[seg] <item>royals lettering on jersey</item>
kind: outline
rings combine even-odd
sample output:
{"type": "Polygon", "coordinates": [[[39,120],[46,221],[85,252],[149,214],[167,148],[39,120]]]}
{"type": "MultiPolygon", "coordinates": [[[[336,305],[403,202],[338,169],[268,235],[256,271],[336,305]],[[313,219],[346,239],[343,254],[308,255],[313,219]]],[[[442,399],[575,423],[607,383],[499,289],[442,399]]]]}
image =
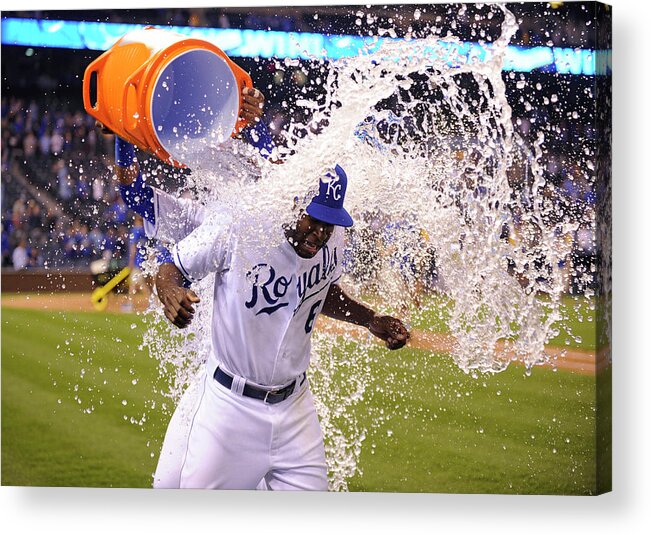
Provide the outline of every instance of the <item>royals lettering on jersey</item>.
{"type": "MultiPolygon", "coordinates": [[[[210,212],[202,223],[176,245],[174,251],[174,262],[189,280],[199,281],[211,273],[215,274],[212,321],[212,350],[210,362],[214,367],[219,363],[232,373],[260,385],[279,386],[286,384],[306,370],[309,364],[311,337],[316,320],[325,302],[330,285],[336,282],[342,274],[343,229],[338,226],[328,242],[315,257],[309,259],[301,258],[285,238],[281,227],[275,236],[252,236],[247,231],[251,224],[242,226],[227,214],[210,212]],[[268,245],[265,240],[272,242],[282,236],[279,245],[268,245]]],[[[256,228],[265,226],[263,220],[256,228]]]]}
{"type": "Polygon", "coordinates": [[[292,315],[296,315],[305,301],[329,287],[330,279],[338,264],[337,247],[330,248],[326,243],[322,249],[320,255],[321,259],[319,263],[313,265],[308,269],[297,275],[291,274],[281,274],[272,265],[265,263],[256,264],[247,274],[247,279],[252,283],[250,298],[245,302],[245,306],[250,309],[255,309],[259,304],[260,306],[255,315],[266,314],[270,315],[282,308],[287,307],[290,303],[288,293],[290,286],[295,285],[298,299],[292,315]],[[327,285],[320,284],[327,281],[327,285]]]}
{"type": "Polygon", "coordinates": [[[293,314],[295,315],[306,300],[321,292],[324,288],[322,287],[313,292],[313,290],[320,285],[322,281],[327,281],[326,290],[332,281],[332,277],[336,270],[339,263],[338,261],[337,246],[330,248],[326,243],[321,250],[322,261],[318,264],[313,265],[309,270],[304,271],[298,276],[297,291],[299,300],[293,314]]]}

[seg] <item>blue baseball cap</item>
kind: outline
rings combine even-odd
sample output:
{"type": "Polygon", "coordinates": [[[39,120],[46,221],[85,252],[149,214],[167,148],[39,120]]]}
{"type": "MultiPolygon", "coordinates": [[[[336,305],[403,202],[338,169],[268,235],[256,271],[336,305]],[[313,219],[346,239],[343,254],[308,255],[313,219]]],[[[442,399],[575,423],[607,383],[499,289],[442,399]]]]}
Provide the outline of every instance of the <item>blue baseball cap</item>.
{"type": "Polygon", "coordinates": [[[328,173],[320,180],[319,193],[312,200],[306,208],[306,212],[312,217],[325,223],[331,224],[344,227],[349,227],[353,225],[353,219],[343,206],[347,185],[347,175],[341,166],[337,164],[334,169],[336,174],[328,173]]]}

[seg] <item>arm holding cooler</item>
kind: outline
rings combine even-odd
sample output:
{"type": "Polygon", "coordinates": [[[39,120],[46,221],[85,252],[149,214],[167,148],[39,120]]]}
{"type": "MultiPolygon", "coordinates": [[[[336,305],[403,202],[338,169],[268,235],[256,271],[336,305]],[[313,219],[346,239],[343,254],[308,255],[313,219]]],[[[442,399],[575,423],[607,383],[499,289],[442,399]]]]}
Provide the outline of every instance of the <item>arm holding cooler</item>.
{"type": "Polygon", "coordinates": [[[153,189],[144,182],[136,158],[134,145],[115,135],[115,164],[120,168],[127,170],[136,164],[136,178],[127,184],[127,181],[121,179],[119,187],[120,193],[127,207],[142,216],[144,220],[155,225],[155,220],[154,205],[153,201],[154,195],[153,189]]]}
{"type": "Polygon", "coordinates": [[[256,148],[260,154],[260,155],[269,160],[275,147],[271,134],[265,123],[261,121],[258,121],[253,124],[248,126],[241,131],[242,136],[246,142],[256,148]]]}

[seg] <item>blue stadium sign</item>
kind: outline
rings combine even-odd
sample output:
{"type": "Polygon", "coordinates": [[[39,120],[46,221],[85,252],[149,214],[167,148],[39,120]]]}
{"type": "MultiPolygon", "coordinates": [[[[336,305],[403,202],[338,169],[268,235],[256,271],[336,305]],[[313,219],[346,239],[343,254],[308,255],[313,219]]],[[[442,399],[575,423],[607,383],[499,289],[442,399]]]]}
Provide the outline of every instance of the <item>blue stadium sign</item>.
{"type": "MultiPolygon", "coordinates": [[[[293,33],[274,31],[165,26],[161,27],[191,37],[210,40],[230,56],[237,57],[286,58],[312,60],[318,59],[335,60],[373,51],[387,38],[309,33],[293,33]]],[[[142,29],[146,25],[78,21],[2,18],[2,45],[98,50],[107,50],[123,35],[131,30],[142,29]]],[[[533,47],[508,46],[503,60],[503,71],[528,72],[536,71],[588,76],[611,74],[611,51],[539,46],[533,47]]],[[[453,62],[465,57],[467,61],[485,61],[490,55],[490,45],[468,42],[455,42],[439,41],[436,47],[427,52],[439,58],[455,58],[453,62]]]]}

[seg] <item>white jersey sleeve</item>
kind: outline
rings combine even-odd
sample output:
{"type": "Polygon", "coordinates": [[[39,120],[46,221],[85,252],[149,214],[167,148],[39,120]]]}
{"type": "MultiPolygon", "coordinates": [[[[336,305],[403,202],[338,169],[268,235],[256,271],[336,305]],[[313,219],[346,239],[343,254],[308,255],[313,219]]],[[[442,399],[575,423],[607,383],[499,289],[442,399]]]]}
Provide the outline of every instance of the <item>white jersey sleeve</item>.
{"type": "Polygon", "coordinates": [[[232,217],[226,213],[216,212],[207,216],[203,222],[186,237],[177,243],[172,251],[173,262],[186,278],[192,282],[201,280],[210,273],[215,272],[219,273],[228,270],[230,266],[234,244],[234,235],[232,225],[232,217]]]}
{"type": "Polygon", "coordinates": [[[155,225],[145,220],[145,231],[148,238],[155,238],[165,242],[176,243],[183,239],[202,223],[205,217],[205,206],[193,200],[174,196],[156,188],[152,188],[154,192],[153,200],[154,204],[155,225]]]}

